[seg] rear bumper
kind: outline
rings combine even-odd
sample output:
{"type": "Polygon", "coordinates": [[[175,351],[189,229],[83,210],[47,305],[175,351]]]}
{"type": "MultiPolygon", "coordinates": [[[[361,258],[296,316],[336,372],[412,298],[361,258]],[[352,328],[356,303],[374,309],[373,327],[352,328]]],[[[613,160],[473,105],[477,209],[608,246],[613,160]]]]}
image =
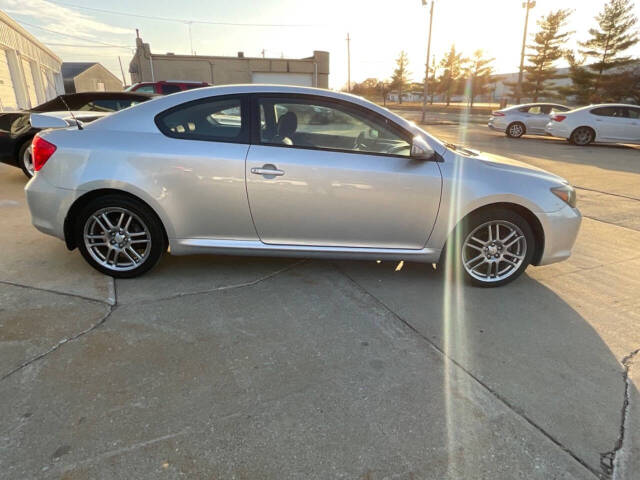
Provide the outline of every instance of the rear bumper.
{"type": "Polygon", "coordinates": [[[498,120],[494,118],[491,118],[488,123],[488,127],[493,130],[501,132],[505,133],[506,129],[506,123],[503,121],[498,120]]]}
{"type": "Polygon", "coordinates": [[[566,125],[564,125],[560,122],[555,122],[553,121],[548,123],[545,127],[545,132],[549,135],[554,137],[565,138],[569,138],[570,132],[566,125]]]}
{"type": "Polygon", "coordinates": [[[27,184],[25,188],[26,197],[32,220],[32,224],[40,231],[44,233],[64,240],[64,223],[66,215],[78,195],[75,191],[59,188],[50,184],[39,175],[37,173],[27,184]]]}
{"type": "Polygon", "coordinates": [[[540,262],[536,265],[546,265],[558,262],[567,259],[570,255],[581,225],[582,217],[578,209],[567,206],[558,211],[550,213],[539,213],[538,217],[542,225],[545,237],[545,241],[544,250],[540,262]]]}

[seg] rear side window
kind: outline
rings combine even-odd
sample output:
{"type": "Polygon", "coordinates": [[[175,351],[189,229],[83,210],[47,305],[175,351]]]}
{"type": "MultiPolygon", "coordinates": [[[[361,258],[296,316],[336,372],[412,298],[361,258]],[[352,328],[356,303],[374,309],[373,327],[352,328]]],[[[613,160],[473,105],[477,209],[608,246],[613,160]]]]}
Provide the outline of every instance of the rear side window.
{"type": "Polygon", "coordinates": [[[165,135],[176,138],[198,140],[243,143],[248,143],[248,132],[247,123],[244,117],[244,108],[242,98],[238,97],[217,97],[185,103],[160,114],[156,118],[156,123],[158,127],[165,135]]]}
{"type": "Polygon", "coordinates": [[[617,117],[623,117],[624,115],[623,109],[619,107],[600,107],[589,111],[593,114],[598,116],[617,117]]]}
{"type": "Polygon", "coordinates": [[[627,115],[625,115],[629,118],[635,119],[639,119],[640,117],[640,108],[633,108],[629,107],[625,110],[627,111],[627,115]]]}
{"type": "Polygon", "coordinates": [[[165,95],[171,94],[174,93],[181,91],[180,87],[178,85],[170,84],[162,84],[161,87],[161,93],[165,95]]]}
{"type": "Polygon", "coordinates": [[[155,90],[154,85],[144,85],[134,89],[136,92],[151,93],[155,93],[155,90]]]}

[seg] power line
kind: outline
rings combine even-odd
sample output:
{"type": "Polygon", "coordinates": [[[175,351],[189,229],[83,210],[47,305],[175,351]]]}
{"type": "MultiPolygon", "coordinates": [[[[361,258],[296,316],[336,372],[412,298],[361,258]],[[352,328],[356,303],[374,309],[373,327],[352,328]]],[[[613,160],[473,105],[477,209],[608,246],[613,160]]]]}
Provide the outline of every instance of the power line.
{"type": "Polygon", "coordinates": [[[54,34],[76,39],[82,40],[86,42],[91,42],[105,46],[121,48],[132,49],[133,47],[121,45],[112,44],[105,42],[75,35],[60,32],[27,22],[21,20],[20,23],[35,28],[54,34]]]}
{"type": "Polygon", "coordinates": [[[251,23],[217,22],[201,20],[193,20],[138,14],[128,12],[116,11],[85,6],[50,0],[51,3],[66,7],[82,9],[102,13],[153,20],[189,24],[200,24],[224,26],[268,27],[318,27],[323,25],[315,24],[271,24],[251,23]]]}
{"type": "Polygon", "coordinates": [[[96,45],[98,44],[90,45],[79,45],[75,44],[59,43],[45,42],[46,45],[51,46],[67,47],[80,48],[118,48],[130,50],[136,49],[132,46],[130,47],[120,46],[122,47],[117,47],[106,45],[96,45]]]}

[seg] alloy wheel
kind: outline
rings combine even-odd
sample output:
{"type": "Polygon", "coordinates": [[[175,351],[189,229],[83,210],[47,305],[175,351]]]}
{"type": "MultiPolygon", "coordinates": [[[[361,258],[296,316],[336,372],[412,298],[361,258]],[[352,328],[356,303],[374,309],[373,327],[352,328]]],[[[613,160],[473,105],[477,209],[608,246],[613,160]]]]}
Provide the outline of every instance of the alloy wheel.
{"type": "Polygon", "coordinates": [[[592,142],[593,138],[592,131],[587,128],[583,127],[577,129],[573,134],[573,140],[575,144],[580,145],[586,145],[592,142]]]}
{"type": "Polygon", "coordinates": [[[22,160],[25,170],[32,176],[35,174],[34,165],[33,165],[32,146],[30,145],[29,147],[25,149],[23,154],[22,156],[22,160]]]}
{"type": "Polygon", "coordinates": [[[467,235],[462,246],[462,260],[464,268],[469,275],[480,282],[492,283],[504,280],[515,274],[523,264],[527,251],[527,243],[525,235],[518,226],[510,222],[502,220],[497,220],[484,223],[477,227],[467,235]]]}
{"type": "Polygon", "coordinates": [[[524,131],[522,125],[518,124],[519,123],[515,123],[509,126],[509,135],[513,137],[519,137],[523,135],[524,131]]]}
{"type": "Polygon", "coordinates": [[[141,265],[148,259],[152,245],[149,229],[138,215],[125,208],[115,207],[108,207],[97,211],[87,219],[84,227],[83,238],[86,249],[93,259],[106,269],[114,271],[126,271],[134,269],[141,265]]]}

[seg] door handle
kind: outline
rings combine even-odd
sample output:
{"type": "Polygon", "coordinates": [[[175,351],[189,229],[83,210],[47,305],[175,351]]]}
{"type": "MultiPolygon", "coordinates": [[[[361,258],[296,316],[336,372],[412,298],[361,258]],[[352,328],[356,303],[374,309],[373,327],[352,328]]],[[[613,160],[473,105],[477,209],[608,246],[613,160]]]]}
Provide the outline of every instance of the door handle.
{"type": "Polygon", "coordinates": [[[267,164],[260,168],[251,168],[251,173],[253,174],[269,176],[282,176],[285,172],[276,168],[275,165],[267,164]]]}

